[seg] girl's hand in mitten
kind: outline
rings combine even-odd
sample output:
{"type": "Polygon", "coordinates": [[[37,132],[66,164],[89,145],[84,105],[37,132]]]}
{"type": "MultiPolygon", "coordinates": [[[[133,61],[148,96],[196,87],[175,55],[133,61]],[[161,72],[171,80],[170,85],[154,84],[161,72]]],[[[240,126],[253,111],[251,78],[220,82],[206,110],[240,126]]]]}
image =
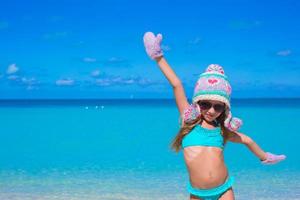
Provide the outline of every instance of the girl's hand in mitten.
{"type": "Polygon", "coordinates": [[[146,52],[147,52],[148,56],[152,58],[152,59],[156,59],[164,55],[163,54],[161,47],[162,35],[158,33],[156,37],[152,32],[146,32],[144,35],[143,39],[146,52]]]}
{"type": "Polygon", "coordinates": [[[266,154],[267,158],[264,160],[260,162],[263,164],[275,164],[285,159],[287,157],[284,155],[276,155],[269,152],[266,152],[266,154]]]}

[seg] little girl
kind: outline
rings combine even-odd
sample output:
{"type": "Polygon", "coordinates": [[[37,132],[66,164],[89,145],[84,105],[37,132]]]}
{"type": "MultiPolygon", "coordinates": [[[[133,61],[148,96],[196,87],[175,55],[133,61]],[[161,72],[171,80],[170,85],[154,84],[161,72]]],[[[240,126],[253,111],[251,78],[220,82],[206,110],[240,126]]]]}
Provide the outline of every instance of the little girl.
{"type": "Polygon", "coordinates": [[[162,38],[162,34],[154,35],[151,31],[144,34],[144,43],[147,54],[156,61],[161,70],[172,86],[174,93],[176,102],[181,118],[181,128],[174,140],[171,147],[177,152],[182,148],[186,166],[189,174],[189,182],[187,187],[191,200],[199,199],[208,200],[234,200],[234,193],[232,187],[234,181],[233,177],[228,174],[228,171],[224,162],[223,153],[224,146],[227,141],[244,144],[265,164],[274,164],[286,158],[286,155],[276,155],[268,152],[264,152],[250,137],[237,131],[242,124],[240,119],[232,117],[230,101],[231,87],[222,67],[216,64],[209,65],[205,72],[200,75],[195,87],[191,105],[189,104],[185,95],[184,89],[181,82],[168,64],[163,55],[160,45],[162,38]]]}

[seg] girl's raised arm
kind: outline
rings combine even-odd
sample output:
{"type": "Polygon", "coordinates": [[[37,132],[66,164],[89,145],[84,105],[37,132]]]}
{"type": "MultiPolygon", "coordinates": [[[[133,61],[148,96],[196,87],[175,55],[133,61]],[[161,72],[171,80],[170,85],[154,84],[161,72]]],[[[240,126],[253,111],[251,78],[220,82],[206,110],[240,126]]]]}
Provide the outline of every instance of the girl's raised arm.
{"type": "Polygon", "coordinates": [[[174,94],[177,107],[180,113],[180,115],[182,115],[184,110],[189,107],[189,104],[187,100],[183,86],[180,80],[176,75],[175,73],[169,65],[164,57],[160,57],[156,59],[158,65],[165,76],[167,78],[173,89],[174,94]]]}
{"type": "Polygon", "coordinates": [[[165,76],[173,88],[173,90],[177,106],[180,113],[180,115],[182,115],[184,110],[189,107],[189,104],[186,97],[183,86],[180,80],[167,62],[163,55],[160,45],[162,39],[162,35],[160,34],[159,33],[156,37],[152,32],[146,32],[144,36],[144,43],[146,50],[147,54],[153,59],[156,60],[158,65],[165,76]]]}

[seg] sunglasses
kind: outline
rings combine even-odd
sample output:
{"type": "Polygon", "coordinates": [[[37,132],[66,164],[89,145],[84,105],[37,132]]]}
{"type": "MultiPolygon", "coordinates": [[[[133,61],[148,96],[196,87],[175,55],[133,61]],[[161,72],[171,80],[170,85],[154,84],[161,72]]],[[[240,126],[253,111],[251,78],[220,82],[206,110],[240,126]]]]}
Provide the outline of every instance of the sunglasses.
{"type": "Polygon", "coordinates": [[[213,104],[207,101],[201,101],[199,104],[200,109],[205,110],[207,110],[211,108],[212,106],[216,112],[223,112],[225,108],[225,105],[223,104],[213,104]]]}

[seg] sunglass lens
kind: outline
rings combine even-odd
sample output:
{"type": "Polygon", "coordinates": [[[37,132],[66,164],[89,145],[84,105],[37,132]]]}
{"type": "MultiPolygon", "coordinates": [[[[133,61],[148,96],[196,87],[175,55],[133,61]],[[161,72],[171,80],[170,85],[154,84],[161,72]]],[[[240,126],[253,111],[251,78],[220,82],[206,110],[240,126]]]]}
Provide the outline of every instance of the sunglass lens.
{"type": "Polygon", "coordinates": [[[210,108],[211,108],[212,104],[211,106],[211,103],[207,102],[200,102],[199,106],[200,106],[201,109],[206,110],[210,108]]]}
{"type": "Polygon", "coordinates": [[[224,105],[219,104],[215,104],[214,106],[214,110],[218,112],[222,112],[224,109],[224,105]]]}

